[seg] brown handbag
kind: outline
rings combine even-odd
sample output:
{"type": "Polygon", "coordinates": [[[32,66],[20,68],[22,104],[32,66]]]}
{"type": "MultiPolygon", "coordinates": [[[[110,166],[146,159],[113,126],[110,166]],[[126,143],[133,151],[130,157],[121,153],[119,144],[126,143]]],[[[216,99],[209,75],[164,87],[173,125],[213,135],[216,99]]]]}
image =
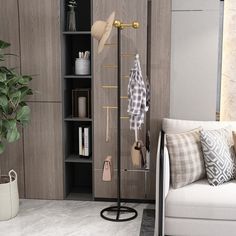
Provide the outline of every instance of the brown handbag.
{"type": "Polygon", "coordinates": [[[112,179],[112,158],[111,156],[107,156],[104,162],[103,167],[103,171],[102,180],[105,181],[111,181],[112,179]]]}

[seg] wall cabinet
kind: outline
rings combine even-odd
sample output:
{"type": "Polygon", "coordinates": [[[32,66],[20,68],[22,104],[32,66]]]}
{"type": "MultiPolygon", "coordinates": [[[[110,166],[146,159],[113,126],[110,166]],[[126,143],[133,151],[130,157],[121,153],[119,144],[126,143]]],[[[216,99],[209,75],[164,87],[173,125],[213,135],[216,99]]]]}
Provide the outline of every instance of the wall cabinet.
{"type": "Polygon", "coordinates": [[[61,80],[60,76],[61,72],[60,61],[60,4],[60,0],[20,0],[19,3],[20,29],[21,51],[21,69],[23,73],[34,75],[34,79],[32,82],[32,87],[35,92],[33,96],[29,98],[32,101],[44,101],[48,102],[61,101],[61,80]]]}
{"type": "MultiPolygon", "coordinates": [[[[28,198],[61,199],[70,193],[80,194],[81,189],[89,187],[89,195],[98,198],[116,198],[116,113],[116,109],[110,111],[110,122],[109,126],[110,142],[105,142],[106,110],[103,106],[116,106],[116,89],[108,89],[103,86],[116,85],[116,67],[117,61],[116,52],[116,29],[113,30],[110,38],[101,54],[97,55],[97,41],[91,45],[90,22],[82,22],[74,35],[64,31],[65,23],[59,24],[63,17],[60,12],[61,3],[65,8],[64,1],[56,0],[6,0],[1,2],[0,15],[0,33],[3,39],[12,43],[11,52],[20,55],[19,59],[11,59],[8,63],[19,68],[23,74],[31,74],[34,78],[32,85],[35,94],[29,98],[32,114],[32,123],[23,130],[24,138],[11,146],[12,150],[7,150],[2,159],[6,156],[13,156],[9,161],[1,160],[5,171],[11,166],[16,169],[19,175],[20,196],[28,198]],[[67,92],[75,88],[91,88],[92,94],[92,115],[88,120],[73,119],[70,105],[71,99],[67,92]],[[85,163],[80,159],[75,161],[74,154],[79,149],[76,145],[77,139],[72,137],[74,130],[78,130],[78,125],[84,123],[93,126],[94,139],[91,158],[85,163]],[[88,76],[75,76],[73,65],[78,51],[86,49],[94,51],[92,65],[93,73],[88,76]],[[112,182],[106,183],[102,181],[102,172],[103,162],[107,155],[113,156],[114,172],[112,182]],[[91,185],[85,186],[82,180],[87,177],[91,185]],[[61,59],[63,55],[64,61],[61,67],[61,59]]],[[[122,153],[121,164],[122,198],[137,199],[155,199],[155,173],[157,134],[161,124],[160,119],[168,115],[169,107],[169,50],[170,18],[168,14],[163,17],[162,11],[167,12],[170,8],[170,1],[116,0],[91,0],[82,2],[78,1],[78,7],[84,7],[88,10],[82,11],[78,18],[81,23],[85,16],[91,18],[91,22],[101,19],[106,19],[112,11],[116,10],[116,18],[128,22],[135,20],[141,22],[138,30],[129,29],[122,31],[122,93],[122,116],[127,118],[122,119],[122,153]],[[149,60],[149,67],[152,91],[151,96],[151,106],[148,121],[151,131],[152,158],[151,159],[151,171],[137,170],[132,166],[130,155],[130,148],[134,141],[134,134],[129,129],[129,121],[127,117],[127,88],[130,70],[136,53],[139,53],[144,76],[147,72],[147,61],[149,60]],[[153,32],[148,31],[148,27],[153,32]]],[[[146,128],[145,126],[140,136],[145,142],[146,128]]]]}
{"type": "Polygon", "coordinates": [[[10,52],[20,57],[10,57],[7,61],[7,65],[13,67],[25,74],[33,75],[32,87],[34,91],[34,95],[29,97],[32,114],[32,119],[31,124],[24,129],[22,137],[18,142],[9,145],[5,153],[1,157],[1,165],[5,174],[12,168],[16,170],[18,174],[20,196],[28,198],[59,199],[63,199],[63,175],[62,142],[62,125],[61,84],[60,74],[61,70],[60,59],[60,0],[23,0],[19,1],[11,0],[1,1],[0,14],[0,39],[4,40],[11,43],[10,52]]]}
{"type": "MultiPolygon", "coordinates": [[[[1,1],[0,14],[0,39],[10,43],[11,47],[5,52],[17,55],[19,57],[13,56],[7,57],[6,64],[9,67],[14,68],[18,71],[20,71],[20,56],[19,33],[18,10],[17,5],[17,1],[13,0],[9,0],[5,1],[1,1]]],[[[5,150],[4,154],[0,155],[0,164],[3,174],[7,174],[10,169],[14,169],[18,174],[18,181],[20,197],[24,197],[24,170],[23,161],[24,163],[23,156],[23,141],[21,138],[18,142],[8,145],[5,150]]]]}
{"type": "Polygon", "coordinates": [[[25,186],[26,198],[57,199],[63,199],[63,174],[62,141],[62,130],[61,126],[62,122],[61,115],[62,110],[61,103],[30,103],[32,116],[31,124],[24,129],[24,143],[25,165],[25,186]]]}
{"type": "Polygon", "coordinates": [[[25,170],[25,194],[26,198],[59,199],[63,199],[63,173],[62,124],[61,83],[61,79],[60,75],[61,71],[60,54],[61,56],[60,35],[60,0],[20,0],[19,5],[21,60],[21,70],[23,74],[28,74],[33,75],[32,88],[35,94],[29,98],[32,112],[31,124],[24,129],[24,148],[25,170]]]}

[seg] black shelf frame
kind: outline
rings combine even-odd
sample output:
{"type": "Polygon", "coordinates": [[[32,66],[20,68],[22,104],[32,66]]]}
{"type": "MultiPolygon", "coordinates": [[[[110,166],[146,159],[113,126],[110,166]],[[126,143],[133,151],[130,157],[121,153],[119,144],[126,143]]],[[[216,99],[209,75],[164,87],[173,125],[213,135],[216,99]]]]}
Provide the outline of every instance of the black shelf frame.
{"type": "Polygon", "coordinates": [[[80,34],[84,35],[85,34],[90,35],[91,33],[91,31],[63,31],[62,33],[65,35],[82,35],[80,34]]]}
{"type": "Polygon", "coordinates": [[[73,122],[71,121],[85,122],[91,122],[94,120],[91,118],[81,118],[69,116],[69,117],[64,118],[64,121],[70,121],[73,122]]]}
{"type": "Polygon", "coordinates": [[[82,1],[77,0],[77,27],[76,31],[66,31],[66,22],[67,0],[61,0],[61,30],[62,52],[62,81],[63,115],[63,127],[64,161],[64,199],[69,200],[87,200],[89,201],[94,200],[93,187],[93,103],[92,105],[93,97],[93,81],[92,83],[93,75],[93,59],[91,31],[92,13],[92,0],[82,1]],[[83,89],[89,87],[91,96],[90,100],[91,102],[91,117],[87,118],[72,117],[72,89],[83,89]],[[79,155],[78,152],[79,148],[78,137],[79,139],[78,128],[80,126],[87,126],[91,127],[92,133],[91,131],[92,138],[91,145],[92,153],[89,157],[79,155]],[[90,54],[91,70],[91,74],[85,75],[78,75],[74,74],[74,64],[78,51],[87,51],[88,50],[92,53],[90,54]]]}
{"type": "Polygon", "coordinates": [[[90,75],[66,75],[65,74],[64,79],[71,79],[75,78],[80,79],[90,79],[93,77],[90,75]]]}
{"type": "Polygon", "coordinates": [[[72,163],[92,163],[92,156],[87,157],[85,156],[75,155],[75,154],[73,155],[69,155],[69,156],[65,158],[65,162],[72,163]]]}

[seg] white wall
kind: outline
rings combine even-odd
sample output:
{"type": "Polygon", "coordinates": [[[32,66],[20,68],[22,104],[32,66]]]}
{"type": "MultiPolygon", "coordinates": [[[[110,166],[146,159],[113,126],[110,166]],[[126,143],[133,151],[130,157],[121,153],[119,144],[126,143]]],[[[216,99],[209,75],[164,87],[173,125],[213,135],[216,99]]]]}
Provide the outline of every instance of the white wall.
{"type": "Polygon", "coordinates": [[[171,58],[171,83],[170,87],[171,91],[170,104],[170,118],[200,120],[215,120],[216,116],[217,81],[218,65],[218,51],[220,18],[219,15],[219,0],[172,0],[172,35],[171,58]]]}
{"type": "Polygon", "coordinates": [[[236,121],[236,29],[236,0],[226,0],[225,3],[224,15],[223,44],[223,49],[222,72],[222,77],[221,96],[221,100],[220,121],[236,121]]]}

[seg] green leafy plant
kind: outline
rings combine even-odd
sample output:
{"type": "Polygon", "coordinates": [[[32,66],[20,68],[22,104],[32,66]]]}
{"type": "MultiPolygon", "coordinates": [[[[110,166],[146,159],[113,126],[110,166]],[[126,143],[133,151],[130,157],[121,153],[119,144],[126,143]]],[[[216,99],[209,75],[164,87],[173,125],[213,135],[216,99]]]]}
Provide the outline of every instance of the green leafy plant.
{"type": "Polygon", "coordinates": [[[32,79],[32,77],[27,75],[22,75],[16,72],[15,69],[7,68],[4,64],[5,59],[8,54],[4,53],[4,49],[10,47],[10,44],[6,42],[0,40],[0,154],[4,152],[7,143],[11,143],[16,141],[20,138],[20,134],[19,129],[30,121],[30,109],[26,102],[27,96],[33,94],[29,86],[29,83],[32,79]]]}

